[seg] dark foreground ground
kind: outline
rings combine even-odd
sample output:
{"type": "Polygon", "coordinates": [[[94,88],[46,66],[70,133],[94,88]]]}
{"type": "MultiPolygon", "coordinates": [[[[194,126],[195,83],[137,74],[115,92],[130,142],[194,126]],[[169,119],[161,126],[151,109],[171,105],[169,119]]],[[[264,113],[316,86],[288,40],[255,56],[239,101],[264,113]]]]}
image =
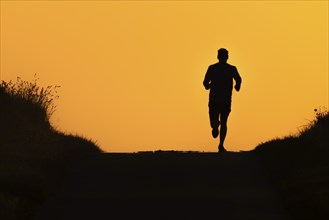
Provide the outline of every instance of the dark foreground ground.
{"type": "Polygon", "coordinates": [[[110,153],[92,156],[82,159],[70,171],[67,179],[61,192],[47,203],[43,207],[37,214],[36,220],[111,219],[226,219],[262,219],[272,220],[289,219],[281,206],[281,202],[266,178],[266,174],[255,154],[251,152],[241,153],[229,153],[222,155],[215,153],[177,153],[164,152],[160,153],[114,154],[110,153]]]}

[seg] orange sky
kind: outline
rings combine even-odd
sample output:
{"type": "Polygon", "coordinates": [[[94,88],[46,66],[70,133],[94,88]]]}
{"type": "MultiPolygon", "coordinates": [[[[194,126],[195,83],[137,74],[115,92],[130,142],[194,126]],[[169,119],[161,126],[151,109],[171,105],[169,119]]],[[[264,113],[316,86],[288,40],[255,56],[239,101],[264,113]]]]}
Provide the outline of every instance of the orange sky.
{"type": "Polygon", "coordinates": [[[328,1],[259,1],[211,2],[185,1],[157,2],[67,1],[1,1],[1,80],[15,80],[17,76],[30,81],[36,72],[42,86],[61,85],[57,111],[53,116],[53,124],[60,130],[79,134],[96,141],[107,152],[132,152],[144,150],[172,150],[217,151],[218,140],[212,139],[208,116],[208,91],[204,90],[202,82],[208,66],[216,62],[217,49],[224,47],[230,51],[229,63],[237,67],[243,80],[240,93],[233,92],[232,112],[229,118],[226,148],[233,151],[253,149],[258,143],[274,138],[294,133],[314,117],[313,109],[321,106],[328,107],[328,1]]]}

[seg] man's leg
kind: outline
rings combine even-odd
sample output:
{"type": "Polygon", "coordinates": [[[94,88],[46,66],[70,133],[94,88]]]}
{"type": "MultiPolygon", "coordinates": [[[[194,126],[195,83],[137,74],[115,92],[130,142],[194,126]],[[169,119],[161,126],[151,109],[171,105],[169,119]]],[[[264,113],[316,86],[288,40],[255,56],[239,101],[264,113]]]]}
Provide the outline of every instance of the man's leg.
{"type": "Polygon", "coordinates": [[[219,107],[213,102],[209,102],[209,110],[210,124],[212,128],[212,135],[215,139],[217,137],[219,132],[218,130],[219,124],[220,126],[219,117],[219,107]]]}
{"type": "Polygon", "coordinates": [[[222,112],[220,116],[221,123],[220,134],[220,139],[219,148],[218,146],[219,151],[226,151],[224,147],[224,142],[226,137],[227,131],[227,122],[230,111],[224,111],[226,112],[222,112]]]}

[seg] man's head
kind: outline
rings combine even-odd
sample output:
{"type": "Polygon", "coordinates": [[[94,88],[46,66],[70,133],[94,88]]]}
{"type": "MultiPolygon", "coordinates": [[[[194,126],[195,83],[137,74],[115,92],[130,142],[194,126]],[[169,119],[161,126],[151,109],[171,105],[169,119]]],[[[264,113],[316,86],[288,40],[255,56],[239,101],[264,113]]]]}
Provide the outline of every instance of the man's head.
{"type": "Polygon", "coordinates": [[[221,48],[218,50],[218,54],[217,57],[220,62],[226,62],[228,59],[228,52],[225,48],[221,48]]]}

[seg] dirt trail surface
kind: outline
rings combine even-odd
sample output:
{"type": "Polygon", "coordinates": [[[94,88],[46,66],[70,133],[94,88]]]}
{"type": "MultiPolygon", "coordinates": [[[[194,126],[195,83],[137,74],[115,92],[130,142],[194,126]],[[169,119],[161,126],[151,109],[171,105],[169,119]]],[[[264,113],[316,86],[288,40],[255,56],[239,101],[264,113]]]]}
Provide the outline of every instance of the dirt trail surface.
{"type": "Polygon", "coordinates": [[[272,220],[289,219],[286,215],[275,192],[267,181],[265,171],[252,152],[240,153],[227,153],[222,155],[215,153],[173,153],[163,152],[161,153],[114,154],[110,153],[84,158],[71,169],[63,188],[59,194],[47,202],[36,215],[36,220],[58,220],[89,219],[93,220],[104,219],[186,219],[251,219],[272,220]]]}

